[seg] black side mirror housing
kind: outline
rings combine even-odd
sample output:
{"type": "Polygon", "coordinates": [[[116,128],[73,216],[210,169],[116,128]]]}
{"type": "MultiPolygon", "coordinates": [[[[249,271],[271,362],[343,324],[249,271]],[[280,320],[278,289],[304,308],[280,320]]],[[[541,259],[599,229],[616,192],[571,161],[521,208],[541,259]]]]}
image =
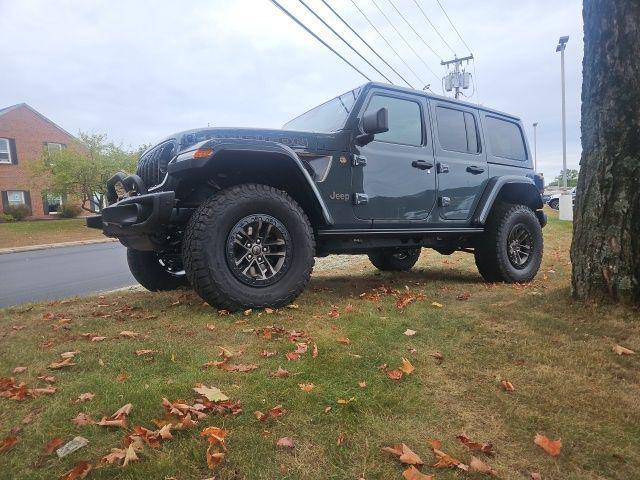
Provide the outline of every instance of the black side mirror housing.
{"type": "Polygon", "coordinates": [[[362,116],[361,126],[364,133],[356,137],[356,142],[359,146],[363,146],[373,141],[375,134],[387,132],[389,130],[388,123],[388,112],[387,108],[383,107],[375,111],[366,113],[362,116]]]}

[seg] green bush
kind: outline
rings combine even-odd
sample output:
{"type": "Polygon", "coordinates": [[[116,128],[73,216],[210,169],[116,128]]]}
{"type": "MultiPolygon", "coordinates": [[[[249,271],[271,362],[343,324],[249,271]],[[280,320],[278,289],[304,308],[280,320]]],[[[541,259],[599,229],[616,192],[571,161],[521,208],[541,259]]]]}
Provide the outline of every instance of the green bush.
{"type": "Polygon", "coordinates": [[[15,220],[15,218],[11,215],[3,213],[0,213],[0,223],[10,222],[14,222],[15,220]]]}
{"type": "Polygon", "coordinates": [[[4,208],[4,215],[8,215],[14,219],[14,221],[18,221],[22,220],[31,215],[31,209],[26,205],[10,205],[4,208]]]}
{"type": "Polygon", "coordinates": [[[62,204],[58,210],[59,217],[64,218],[75,218],[80,214],[81,210],[79,206],[72,204],[62,204]]]}

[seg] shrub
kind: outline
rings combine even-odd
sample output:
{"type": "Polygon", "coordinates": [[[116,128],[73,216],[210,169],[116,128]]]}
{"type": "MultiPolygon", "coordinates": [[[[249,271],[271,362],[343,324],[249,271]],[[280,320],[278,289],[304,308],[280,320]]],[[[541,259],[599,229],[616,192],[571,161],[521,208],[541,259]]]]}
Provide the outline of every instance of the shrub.
{"type": "Polygon", "coordinates": [[[0,213],[0,223],[10,222],[14,222],[15,220],[15,218],[11,215],[3,213],[0,213]]]}
{"type": "Polygon", "coordinates": [[[61,218],[75,218],[80,214],[81,210],[79,206],[72,204],[63,204],[58,208],[58,213],[61,218]]]}
{"type": "Polygon", "coordinates": [[[10,205],[4,208],[4,213],[9,216],[13,217],[14,221],[18,221],[22,220],[31,215],[31,209],[26,205],[10,205]]]}

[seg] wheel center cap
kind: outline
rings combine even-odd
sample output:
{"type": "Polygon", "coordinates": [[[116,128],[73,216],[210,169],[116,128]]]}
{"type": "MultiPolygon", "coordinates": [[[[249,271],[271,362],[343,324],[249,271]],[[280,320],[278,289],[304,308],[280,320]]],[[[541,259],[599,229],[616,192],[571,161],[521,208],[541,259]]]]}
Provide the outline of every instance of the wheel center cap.
{"type": "Polygon", "coordinates": [[[258,245],[254,245],[252,248],[252,253],[256,256],[262,253],[262,248],[258,245]]]}

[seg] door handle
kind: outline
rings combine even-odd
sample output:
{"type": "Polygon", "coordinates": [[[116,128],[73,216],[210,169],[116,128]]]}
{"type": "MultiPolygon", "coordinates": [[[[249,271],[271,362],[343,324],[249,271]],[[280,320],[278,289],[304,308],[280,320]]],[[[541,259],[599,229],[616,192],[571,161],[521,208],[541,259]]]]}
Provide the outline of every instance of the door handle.
{"type": "Polygon", "coordinates": [[[421,170],[426,170],[430,169],[434,167],[434,164],[430,162],[423,160],[415,160],[411,163],[412,167],[417,168],[421,170]]]}
{"type": "Polygon", "coordinates": [[[484,172],[484,168],[473,165],[466,168],[466,171],[473,174],[479,174],[484,172]]]}

